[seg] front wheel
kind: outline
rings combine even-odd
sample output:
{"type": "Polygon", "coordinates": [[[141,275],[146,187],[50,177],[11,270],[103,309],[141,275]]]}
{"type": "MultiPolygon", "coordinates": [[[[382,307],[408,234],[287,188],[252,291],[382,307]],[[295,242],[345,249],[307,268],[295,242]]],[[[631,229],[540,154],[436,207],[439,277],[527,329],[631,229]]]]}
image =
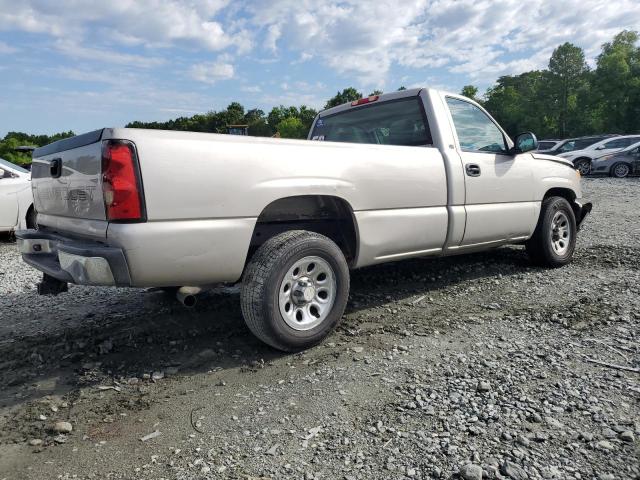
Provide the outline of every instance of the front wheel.
{"type": "Polygon", "coordinates": [[[347,303],[349,290],[349,270],[343,253],[335,243],[325,236],[312,232],[298,230],[283,233],[266,241],[256,252],[245,270],[241,290],[241,307],[246,324],[255,336],[272,347],[284,351],[300,351],[319,343],[335,329],[342,317],[347,303]]]}
{"type": "Polygon", "coordinates": [[[533,262],[540,265],[556,268],[570,263],[575,249],[577,230],[575,214],[570,204],[565,198],[554,196],[543,200],[539,220],[533,235],[526,243],[526,250],[533,262]]]}
{"type": "Polygon", "coordinates": [[[582,159],[577,161],[576,160],[575,167],[580,173],[583,176],[589,175],[591,171],[591,162],[586,159],[582,159]]]}
{"type": "Polygon", "coordinates": [[[615,177],[616,178],[623,178],[627,177],[630,173],[630,166],[624,163],[619,163],[614,165],[611,169],[611,176],[615,177]]]}

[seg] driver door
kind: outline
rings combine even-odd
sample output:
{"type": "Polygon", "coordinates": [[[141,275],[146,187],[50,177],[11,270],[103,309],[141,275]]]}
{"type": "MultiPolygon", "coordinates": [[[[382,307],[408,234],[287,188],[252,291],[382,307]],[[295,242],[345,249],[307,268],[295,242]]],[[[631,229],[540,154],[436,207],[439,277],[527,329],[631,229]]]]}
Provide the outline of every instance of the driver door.
{"type": "Polygon", "coordinates": [[[530,154],[508,154],[509,146],[502,131],[488,114],[476,105],[461,98],[447,96],[446,101],[458,140],[456,147],[462,160],[464,171],[466,198],[465,202],[466,218],[465,230],[461,245],[466,246],[514,239],[529,236],[536,224],[536,208],[533,175],[533,159],[530,154]]]}

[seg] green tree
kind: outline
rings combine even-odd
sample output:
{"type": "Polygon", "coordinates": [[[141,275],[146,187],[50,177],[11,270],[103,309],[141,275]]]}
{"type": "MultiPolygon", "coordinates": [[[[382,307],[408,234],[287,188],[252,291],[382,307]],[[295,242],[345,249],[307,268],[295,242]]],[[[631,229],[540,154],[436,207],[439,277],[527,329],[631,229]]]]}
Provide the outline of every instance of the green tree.
{"type": "MultiPolygon", "coordinates": [[[[317,112],[315,109],[307,107],[306,105],[302,105],[299,109],[298,113],[298,117],[301,121],[306,131],[310,129],[314,119],[316,118],[317,112]]],[[[306,137],[306,132],[305,135],[306,137]]]]}
{"type": "Polygon", "coordinates": [[[338,92],[335,96],[328,100],[325,106],[325,109],[331,108],[339,105],[361,99],[363,97],[362,93],[357,91],[354,87],[347,87],[342,92],[338,92]]]}
{"type": "Polygon", "coordinates": [[[640,49],[637,44],[639,37],[637,32],[625,30],[616,35],[612,42],[604,43],[602,53],[598,56],[594,82],[596,91],[602,106],[599,112],[602,120],[602,126],[606,131],[619,133],[634,132],[640,130],[640,49]]]}
{"type": "Polygon", "coordinates": [[[570,43],[566,42],[555,49],[549,61],[549,65],[550,79],[553,85],[552,90],[553,97],[558,115],[558,122],[561,136],[566,136],[568,129],[567,123],[570,116],[575,112],[577,105],[576,101],[577,99],[576,94],[588,71],[588,67],[586,63],[584,53],[582,49],[570,43]]]}
{"type": "Polygon", "coordinates": [[[274,129],[267,123],[265,119],[259,119],[248,124],[248,133],[250,136],[265,137],[270,137],[275,133],[275,129],[274,129]]]}
{"type": "Polygon", "coordinates": [[[475,101],[477,101],[478,88],[472,85],[465,85],[462,89],[460,94],[475,101]]]}
{"type": "Polygon", "coordinates": [[[307,130],[300,119],[296,117],[288,117],[281,121],[278,125],[277,130],[281,138],[304,139],[307,135],[307,130]]]}
{"type": "Polygon", "coordinates": [[[369,94],[369,96],[373,96],[382,95],[383,93],[383,91],[378,89],[375,89],[374,91],[369,94]]]}
{"type": "Polygon", "coordinates": [[[299,115],[299,110],[295,107],[287,107],[281,105],[273,108],[269,113],[267,119],[268,123],[275,129],[277,129],[277,126],[286,118],[293,117],[297,118],[299,115]]]}
{"type": "Polygon", "coordinates": [[[70,137],[75,134],[71,131],[57,133],[53,135],[33,135],[21,132],[16,132],[12,131],[7,133],[4,138],[0,140],[0,157],[17,164],[27,164],[31,162],[31,154],[28,152],[16,151],[17,147],[25,146],[40,147],[58,140],[70,137]]]}

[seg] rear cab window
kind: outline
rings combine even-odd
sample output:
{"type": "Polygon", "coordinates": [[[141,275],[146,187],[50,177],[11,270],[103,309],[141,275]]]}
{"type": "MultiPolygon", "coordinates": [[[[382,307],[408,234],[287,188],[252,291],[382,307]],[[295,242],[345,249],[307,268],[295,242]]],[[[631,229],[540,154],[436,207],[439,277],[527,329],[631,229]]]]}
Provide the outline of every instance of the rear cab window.
{"type": "Polygon", "coordinates": [[[369,144],[408,146],[433,146],[431,135],[423,108],[418,96],[391,100],[354,107],[337,113],[320,117],[315,123],[311,136],[311,140],[369,144]]]}

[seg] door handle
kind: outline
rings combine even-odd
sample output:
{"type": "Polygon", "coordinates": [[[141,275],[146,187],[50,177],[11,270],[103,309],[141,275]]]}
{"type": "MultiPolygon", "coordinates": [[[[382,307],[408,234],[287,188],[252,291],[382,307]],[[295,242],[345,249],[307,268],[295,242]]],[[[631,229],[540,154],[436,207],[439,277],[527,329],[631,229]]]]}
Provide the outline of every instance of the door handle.
{"type": "Polygon", "coordinates": [[[61,176],[62,172],[62,159],[60,158],[55,158],[49,161],[50,168],[50,176],[53,178],[58,178],[61,176]]]}
{"type": "Polygon", "coordinates": [[[481,169],[479,165],[473,163],[469,163],[465,165],[465,169],[468,176],[477,177],[481,175],[481,169]]]}

